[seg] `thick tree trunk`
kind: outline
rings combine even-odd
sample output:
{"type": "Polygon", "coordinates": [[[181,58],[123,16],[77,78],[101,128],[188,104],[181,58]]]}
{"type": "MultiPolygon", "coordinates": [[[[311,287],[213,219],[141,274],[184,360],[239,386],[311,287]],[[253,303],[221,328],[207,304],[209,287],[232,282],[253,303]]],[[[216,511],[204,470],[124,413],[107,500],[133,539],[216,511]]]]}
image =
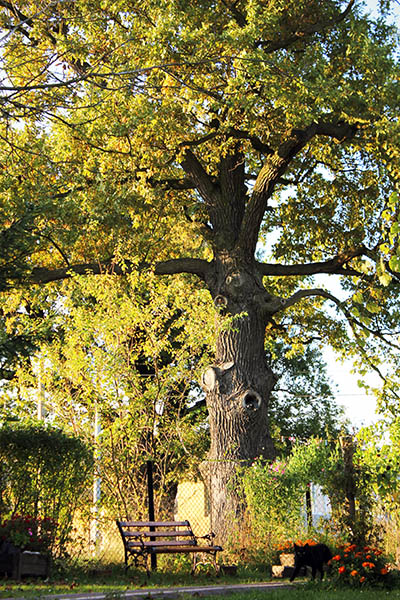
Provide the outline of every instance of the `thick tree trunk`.
{"type": "Polygon", "coordinates": [[[210,454],[205,471],[210,489],[212,529],[216,532],[220,541],[225,542],[233,525],[237,524],[243,512],[243,501],[240,497],[235,479],[238,468],[251,464],[256,457],[273,458],[276,453],[269,432],[268,413],[268,400],[276,380],[267,362],[264,346],[265,328],[267,320],[265,307],[272,301],[262,285],[255,268],[253,273],[249,266],[239,268],[236,262],[234,270],[231,261],[223,261],[219,272],[218,283],[212,290],[215,303],[222,313],[217,343],[215,364],[210,366],[203,375],[203,387],[207,393],[211,442],[210,454]]]}

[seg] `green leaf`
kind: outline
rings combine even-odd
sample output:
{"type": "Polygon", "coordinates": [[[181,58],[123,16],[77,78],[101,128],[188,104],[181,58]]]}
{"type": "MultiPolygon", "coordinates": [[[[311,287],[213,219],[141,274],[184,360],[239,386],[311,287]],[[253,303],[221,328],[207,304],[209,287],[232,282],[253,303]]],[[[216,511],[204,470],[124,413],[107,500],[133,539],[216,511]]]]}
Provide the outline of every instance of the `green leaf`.
{"type": "Polygon", "coordinates": [[[379,275],[379,280],[382,285],[386,287],[387,286],[391,283],[392,279],[391,275],[387,272],[385,270],[385,272],[379,275]]]}

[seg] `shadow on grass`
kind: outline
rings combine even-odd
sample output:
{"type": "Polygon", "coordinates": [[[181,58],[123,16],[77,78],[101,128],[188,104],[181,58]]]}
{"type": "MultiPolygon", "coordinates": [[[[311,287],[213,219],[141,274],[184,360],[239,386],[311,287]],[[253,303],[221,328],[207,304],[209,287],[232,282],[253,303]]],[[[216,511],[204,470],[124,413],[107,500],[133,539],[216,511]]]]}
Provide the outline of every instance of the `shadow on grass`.
{"type": "Polygon", "coordinates": [[[239,567],[236,576],[218,574],[210,567],[205,567],[198,570],[195,575],[190,574],[191,566],[189,562],[167,563],[161,564],[159,569],[147,576],[145,570],[132,567],[126,572],[122,565],[103,564],[90,561],[85,562],[65,563],[59,561],[52,567],[50,577],[44,581],[38,578],[24,578],[20,581],[4,578],[0,580],[0,598],[18,597],[35,598],[46,595],[78,593],[101,593],[116,597],[128,590],[146,588],[197,586],[221,585],[225,584],[258,582],[270,580],[270,568],[262,565],[257,568],[239,567]]]}

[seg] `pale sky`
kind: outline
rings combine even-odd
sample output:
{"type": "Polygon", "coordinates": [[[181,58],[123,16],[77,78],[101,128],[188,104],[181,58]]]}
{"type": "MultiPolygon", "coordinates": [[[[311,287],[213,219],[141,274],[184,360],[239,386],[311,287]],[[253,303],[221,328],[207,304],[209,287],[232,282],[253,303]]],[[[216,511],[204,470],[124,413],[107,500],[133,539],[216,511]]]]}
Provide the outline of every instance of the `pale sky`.
{"type": "MultiPolygon", "coordinates": [[[[364,389],[358,386],[357,381],[362,378],[359,375],[351,373],[352,368],[352,364],[349,360],[342,364],[336,360],[335,353],[331,350],[325,350],[324,356],[327,363],[327,371],[332,383],[337,385],[337,390],[335,393],[337,403],[344,406],[347,416],[353,425],[357,428],[364,425],[370,425],[378,419],[376,412],[376,401],[374,395],[367,395],[364,389]]],[[[372,374],[363,379],[368,383],[379,387],[379,379],[377,375],[372,374]]]]}

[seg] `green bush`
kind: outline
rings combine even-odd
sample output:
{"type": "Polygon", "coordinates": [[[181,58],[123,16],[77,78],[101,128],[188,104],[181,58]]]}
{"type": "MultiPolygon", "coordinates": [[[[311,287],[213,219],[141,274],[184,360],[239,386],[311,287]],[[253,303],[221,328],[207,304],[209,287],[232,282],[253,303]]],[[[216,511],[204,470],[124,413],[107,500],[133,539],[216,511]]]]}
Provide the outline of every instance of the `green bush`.
{"type": "Polygon", "coordinates": [[[19,423],[0,427],[0,509],[3,519],[3,527],[10,527],[10,523],[4,522],[14,518],[14,532],[9,538],[15,537],[25,520],[29,519],[41,529],[41,524],[51,522],[57,524],[50,546],[54,555],[64,554],[72,524],[73,516],[83,498],[84,493],[87,488],[88,478],[93,468],[93,455],[81,439],[71,436],[58,429],[39,423],[19,423]]]}
{"type": "Polygon", "coordinates": [[[351,438],[344,437],[336,442],[328,442],[318,439],[313,439],[294,445],[290,456],[284,459],[278,459],[271,463],[257,461],[250,467],[244,470],[242,481],[247,512],[245,521],[247,529],[246,540],[243,536],[244,528],[236,535],[232,545],[236,552],[251,558],[245,551],[247,541],[251,540],[252,557],[264,555],[265,560],[277,560],[279,549],[288,538],[295,539],[311,537],[335,547],[342,543],[355,543],[363,545],[375,545],[380,543],[380,533],[379,526],[374,519],[373,507],[376,502],[376,488],[371,487],[368,475],[368,466],[360,457],[360,453],[355,453],[355,444],[351,438]],[[310,483],[318,484],[330,500],[332,511],[331,517],[318,523],[316,530],[309,526],[306,511],[305,496],[310,483]]]}
{"type": "Polygon", "coordinates": [[[280,539],[289,535],[300,535],[304,528],[304,521],[300,509],[306,488],[306,484],[297,471],[291,468],[290,460],[276,460],[271,464],[267,464],[261,461],[254,463],[252,467],[246,470],[243,482],[246,501],[255,526],[259,532],[268,538],[280,539]]]}

